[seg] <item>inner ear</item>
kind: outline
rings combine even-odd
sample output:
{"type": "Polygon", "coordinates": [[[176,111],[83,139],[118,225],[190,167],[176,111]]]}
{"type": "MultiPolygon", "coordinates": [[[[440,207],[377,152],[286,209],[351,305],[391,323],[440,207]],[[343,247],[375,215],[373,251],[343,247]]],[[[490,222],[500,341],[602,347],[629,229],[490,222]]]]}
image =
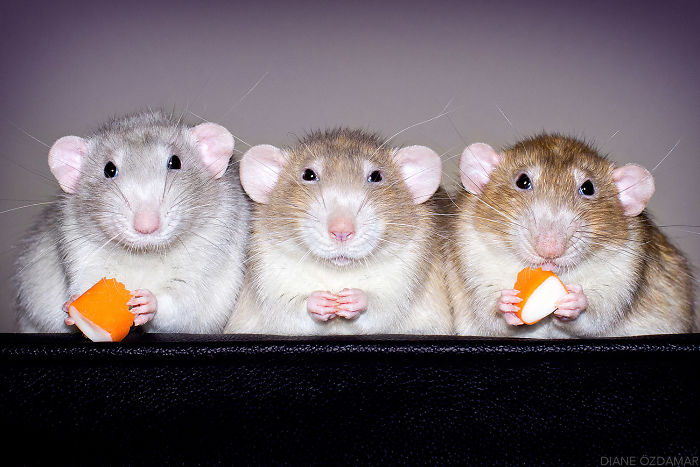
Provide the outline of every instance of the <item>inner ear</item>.
{"type": "Polygon", "coordinates": [[[420,204],[428,200],[435,192],[439,187],[442,174],[442,163],[438,154],[430,148],[423,146],[410,146],[398,150],[394,155],[394,160],[400,167],[403,179],[411,194],[415,204],[420,204]]]}
{"type": "Polygon", "coordinates": [[[490,174],[501,161],[503,157],[495,151],[490,145],[483,143],[474,143],[465,148],[461,156],[459,165],[460,171],[460,178],[465,189],[471,193],[478,195],[482,193],[483,189],[490,179],[490,174]]]}
{"type": "Polygon", "coordinates": [[[633,164],[628,164],[612,171],[612,177],[618,191],[618,198],[623,208],[625,216],[638,216],[645,208],[655,190],[655,186],[653,177],[649,171],[643,167],[633,164]]]}
{"type": "Polygon", "coordinates": [[[52,173],[63,190],[68,193],[74,193],[80,178],[83,161],[88,155],[89,148],[86,140],[77,136],[66,136],[57,140],[52,146],[49,151],[48,158],[48,164],[52,173]]]}
{"type": "Polygon", "coordinates": [[[213,123],[208,122],[197,125],[190,130],[197,144],[197,148],[200,156],[207,170],[212,174],[214,178],[220,178],[225,172],[233,152],[235,142],[233,136],[227,129],[220,125],[213,123]]]}
{"type": "Polygon", "coordinates": [[[259,203],[265,204],[269,202],[270,196],[277,183],[280,173],[286,162],[286,157],[284,152],[275,146],[269,145],[258,145],[249,149],[243,156],[240,162],[240,178],[242,186],[251,199],[259,203]]]}

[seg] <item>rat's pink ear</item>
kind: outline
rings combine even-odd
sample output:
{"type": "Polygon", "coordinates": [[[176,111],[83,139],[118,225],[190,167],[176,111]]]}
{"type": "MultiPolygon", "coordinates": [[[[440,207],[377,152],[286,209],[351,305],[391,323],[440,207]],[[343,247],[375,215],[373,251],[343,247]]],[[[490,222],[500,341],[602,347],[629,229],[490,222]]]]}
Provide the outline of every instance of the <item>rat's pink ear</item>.
{"type": "Polygon", "coordinates": [[[272,191],[277,183],[280,173],[286,162],[285,154],[277,147],[270,145],[257,145],[249,149],[243,156],[240,162],[240,178],[242,186],[251,199],[259,203],[268,203],[272,191]]]}
{"type": "Polygon", "coordinates": [[[54,176],[63,190],[68,193],[74,193],[76,189],[81,173],[82,162],[88,156],[88,144],[85,139],[75,136],[66,136],[57,140],[49,150],[48,163],[51,171],[54,176]]]}
{"type": "Polygon", "coordinates": [[[463,185],[469,192],[477,195],[481,194],[484,187],[489,181],[491,172],[500,162],[502,158],[490,145],[483,143],[474,143],[465,148],[461,156],[459,165],[460,171],[460,177],[463,185]]]}
{"type": "Polygon", "coordinates": [[[618,197],[623,207],[625,216],[636,216],[642,212],[655,191],[655,187],[653,178],[650,172],[643,167],[632,164],[628,164],[624,166],[617,168],[612,172],[612,177],[618,191],[618,197]]]}
{"type": "Polygon", "coordinates": [[[440,184],[442,172],[442,163],[438,154],[428,147],[416,145],[402,148],[397,151],[393,156],[395,161],[400,167],[404,181],[412,195],[415,204],[419,204],[428,200],[435,192],[438,188],[440,184]]]}
{"type": "Polygon", "coordinates": [[[191,133],[197,142],[198,149],[204,165],[215,178],[219,178],[225,173],[234,148],[234,139],[231,133],[227,129],[220,125],[213,123],[207,122],[198,125],[191,129],[191,133]]]}

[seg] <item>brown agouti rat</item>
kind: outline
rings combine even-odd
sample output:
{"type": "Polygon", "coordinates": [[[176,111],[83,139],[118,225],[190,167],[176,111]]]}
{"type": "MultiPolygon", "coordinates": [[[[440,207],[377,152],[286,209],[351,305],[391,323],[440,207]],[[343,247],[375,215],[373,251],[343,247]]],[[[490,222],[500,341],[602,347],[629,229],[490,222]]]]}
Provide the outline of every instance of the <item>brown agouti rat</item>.
{"type": "Polygon", "coordinates": [[[451,241],[444,245],[448,262],[448,280],[457,334],[538,337],[613,336],[689,332],[693,321],[694,281],[685,258],[665,237],[643,210],[654,191],[654,181],[648,170],[636,165],[616,166],[585,143],[567,136],[543,134],[518,142],[499,153],[486,144],[476,143],[466,148],[460,159],[460,175],[464,186],[451,209],[450,223],[451,241]],[[560,299],[555,313],[533,325],[524,325],[514,312],[520,299],[513,287],[517,273],[526,266],[554,271],[566,285],[569,293],[560,299]]]}

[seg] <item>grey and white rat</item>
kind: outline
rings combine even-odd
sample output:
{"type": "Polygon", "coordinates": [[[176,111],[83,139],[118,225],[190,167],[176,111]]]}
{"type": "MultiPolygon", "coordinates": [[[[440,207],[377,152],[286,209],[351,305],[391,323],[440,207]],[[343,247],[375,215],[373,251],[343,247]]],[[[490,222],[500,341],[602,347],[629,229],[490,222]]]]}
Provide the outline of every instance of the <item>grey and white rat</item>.
{"type": "Polygon", "coordinates": [[[113,119],[86,138],[67,136],[56,141],[50,149],[48,159],[50,168],[64,192],[58,203],[45,211],[29,234],[18,262],[17,283],[18,327],[22,332],[67,332],[75,328],[65,313],[69,302],[106,275],[123,282],[134,295],[129,304],[135,315],[135,325],[145,325],[145,330],[162,332],[209,333],[221,332],[237,298],[243,275],[244,256],[248,233],[249,203],[239,185],[237,170],[227,170],[235,141],[228,130],[212,122],[189,127],[176,118],[159,111],[147,111],[113,119]]]}
{"type": "Polygon", "coordinates": [[[464,150],[460,162],[461,179],[466,191],[462,190],[455,201],[450,219],[451,241],[445,244],[445,254],[449,261],[448,280],[457,334],[533,337],[615,336],[690,332],[693,318],[694,282],[687,261],[643,211],[654,190],[653,176],[643,167],[630,164],[618,167],[583,142],[566,136],[543,134],[522,140],[500,152],[483,143],[472,144],[464,150]],[[555,313],[533,325],[526,325],[514,314],[521,299],[513,288],[517,273],[525,266],[555,271],[570,292],[561,298],[555,313]]]}
{"type": "Polygon", "coordinates": [[[231,333],[260,333],[290,335],[395,333],[443,334],[451,332],[451,319],[443,275],[438,259],[439,236],[435,204],[432,197],[441,182],[441,159],[435,152],[423,145],[392,149],[376,135],[360,130],[336,129],[315,132],[303,138],[293,147],[282,149],[268,145],[255,146],[243,155],[240,167],[242,186],[256,203],[252,222],[248,269],[239,301],[224,332],[231,333]]]}

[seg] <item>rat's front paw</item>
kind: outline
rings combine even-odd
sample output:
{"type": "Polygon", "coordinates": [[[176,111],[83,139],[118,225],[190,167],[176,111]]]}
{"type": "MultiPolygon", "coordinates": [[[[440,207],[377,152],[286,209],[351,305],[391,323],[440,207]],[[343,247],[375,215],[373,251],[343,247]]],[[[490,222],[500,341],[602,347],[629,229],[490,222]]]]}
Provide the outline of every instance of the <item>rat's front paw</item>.
{"type": "Polygon", "coordinates": [[[353,319],[363,312],[367,310],[368,300],[367,296],[361,289],[342,289],[337,295],[337,303],[338,303],[336,315],[348,319],[353,319]]]}
{"type": "Polygon", "coordinates": [[[154,294],[150,291],[146,289],[137,289],[132,292],[133,298],[128,301],[127,305],[131,307],[130,311],[136,315],[134,322],[134,326],[143,325],[152,319],[157,311],[157,300],[154,294]]]}
{"type": "Polygon", "coordinates": [[[515,305],[523,300],[516,295],[520,292],[514,289],[507,289],[502,291],[498,301],[498,310],[502,313],[505,320],[509,325],[518,326],[524,324],[524,322],[514,314],[520,309],[515,305]]]}
{"type": "Polygon", "coordinates": [[[70,297],[68,301],[67,301],[62,305],[62,309],[68,316],[64,319],[64,323],[69,326],[75,325],[75,321],[68,315],[70,307],[70,306],[74,300],[75,301],[79,296],[78,294],[75,294],[70,297]]]}
{"type": "Polygon", "coordinates": [[[565,285],[569,293],[557,301],[557,305],[558,307],[554,314],[560,321],[567,321],[576,320],[582,311],[586,310],[588,304],[587,299],[580,285],[565,285]]]}
{"type": "Polygon", "coordinates": [[[336,313],[336,308],[338,304],[336,295],[326,291],[316,291],[311,294],[307,300],[307,310],[314,319],[325,322],[335,317],[336,313]]]}

